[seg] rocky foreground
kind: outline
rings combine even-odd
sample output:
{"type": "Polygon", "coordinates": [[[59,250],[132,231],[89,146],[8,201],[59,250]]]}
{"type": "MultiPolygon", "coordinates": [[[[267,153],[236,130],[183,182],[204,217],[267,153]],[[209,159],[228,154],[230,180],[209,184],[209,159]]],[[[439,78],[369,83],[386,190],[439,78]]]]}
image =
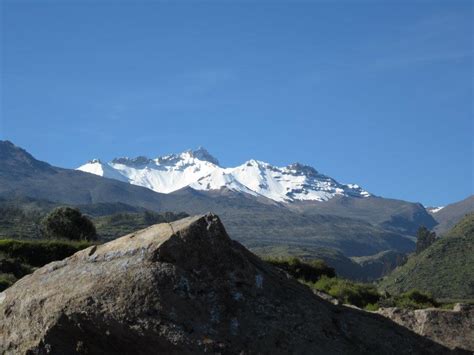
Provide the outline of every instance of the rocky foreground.
{"type": "Polygon", "coordinates": [[[334,305],[316,296],[305,286],[264,262],[229,237],[217,216],[211,215],[192,217],[168,224],[160,224],[102,245],[88,248],[64,260],[46,265],[0,294],[0,354],[142,354],[173,353],[277,354],[284,353],[309,354],[425,354],[463,353],[463,350],[451,350],[421,336],[379,315],[334,305]]]}
{"type": "Polygon", "coordinates": [[[419,334],[451,348],[459,348],[469,350],[474,352],[474,306],[470,305],[456,304],[453,310],[433,309],[410,310],[397,308],[382,308],[377,313],[384,315],[399,324],[410,329],[419,334]]]}

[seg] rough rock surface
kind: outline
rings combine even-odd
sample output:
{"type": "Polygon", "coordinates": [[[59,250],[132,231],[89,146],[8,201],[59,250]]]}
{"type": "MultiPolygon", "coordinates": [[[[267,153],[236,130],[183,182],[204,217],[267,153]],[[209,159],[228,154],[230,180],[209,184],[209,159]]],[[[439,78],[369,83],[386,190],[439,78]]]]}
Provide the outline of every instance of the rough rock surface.
{"type": "Polygon", "coordinates": [[[386,308],[380,309],[377,313],[381,314],[421,335],[422,335],[451,348],[459,348],[469,350],[474,352],[474,306],[468,305],[456,304],[453,310],[431,309],[410,310],[395,308],[386,308]]]}
{"type": "Polygon", "coordinates": [[[336,306],[314,295],[310,289],[264,262],[229,237],[217,216],[210,214],[205,216],[191,217],[168,224],[160,224],[102,245],[88,248],[64,260],[49,264],[23,278],[0,295],[0,353],[9,354],[176,354],[222,353],[227,354],[284,354],[443,354],[451,351],[400,326],[382,316],[336,306]]]}

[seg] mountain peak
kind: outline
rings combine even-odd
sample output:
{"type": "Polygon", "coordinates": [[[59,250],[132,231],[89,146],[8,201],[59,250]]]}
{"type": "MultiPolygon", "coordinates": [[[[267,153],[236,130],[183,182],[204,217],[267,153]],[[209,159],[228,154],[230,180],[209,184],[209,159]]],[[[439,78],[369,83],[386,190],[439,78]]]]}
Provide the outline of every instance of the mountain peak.
{"type": "Polygon", "coordinates": [[[20,147],[16,147],[11,141],[7,140],[0,140],[0,147],[4,148],[7,147],[18,148],[20,147]]]}
{"type": "Polygon", "coordinates": [[[20,154],[31,157],[32,156],[23,149],[17,146],[10,141],[8,140],[0,140],[0,153],[5,154],[3,155],[10,154],[20,154]]]}
{"type": "Polygon", "coordinates": [[[220,190],[224,188],[255,196],[262,196],[278,202],[290,202],[304,200],[325,201],[337,195],[359,197],[367,197],[371,195],[356,185],[345,185],[340,183],[328,176],[321,174],[313,167],[299,163],[295,163],[284,167],[274,166],[263,161],[252,159],[239,166],[226,168],[220,166],[218,161],[203,146],[196,149],[188,150],[181,153],[164,156],[151,160],[145,157],[115,159],[99,169],[95,164],[86,164],[78,169],[107,177],[128,181],[133,184],[146,187],[161,193],[169,193],[187,187],[199,190],[220,190]]]}
{"type": "Polygon", "coordinates": [[[40,172],[55,172],[54,168],[49,164],[37,160],[25,150],[15,145],[11,141],[6,140],[0,142],[0,170],[7,171],[11,171],[11,174],[31,175],[40,172]]]}
{"type": "Polygon", "coordinates": [[[139,156],[134,158],[124,157],[116,158],[112,160],[113,165],[114,164],[120,164],[134,167],[139,166],[143,166],[153,161],[149,158],[145,156],[139,156]]]}
{"type": "Polygon", "coordinates": [[[317,170],[314,168],[310,166],[302,164],[298,162],[296,162],[294,163],[289,165],[286,167],[290,170],[296,171],[297,173],[301,173],[308,176],[317,175],[319,174],[317,170]]]}
{"type": "Polygon", "coordinates": [[[271,165],[267,163],[259,160],[254,159],[250,159],[244,163],[244,165],[249,166],[253,166],[262,167],[269,166],[271,165]]]}
{"type": "Polygon", "coordinates": [[[219,166],[219,161],[207,151],[204,147],[200,146],[196,149],[190,149],[184,152],[188,154],[192,157],[200,160],[209,162],[218,166],[219,166]]]}

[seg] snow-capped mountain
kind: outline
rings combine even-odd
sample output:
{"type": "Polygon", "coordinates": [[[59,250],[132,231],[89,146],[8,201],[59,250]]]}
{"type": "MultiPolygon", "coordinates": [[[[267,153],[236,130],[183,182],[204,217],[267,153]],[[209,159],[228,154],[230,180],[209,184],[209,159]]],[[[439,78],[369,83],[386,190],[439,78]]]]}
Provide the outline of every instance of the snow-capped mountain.
{"type": "Polygon", "coordinates": [[[341,184],[329,177],[318,172],[314,168],[297,163],[283,167],[276,167],[262,161],[250,160],[239,166],[232,168],[225,168],[220,166],[218,160],[211,155],[203,148],[198,149],[151,159],[144,157],[115,159],[108,163],[104,163],[97,159],[92,160],[78,168],[78,170],[118,180],[145,187],[161,193],[169,193],[188,186],[197,190],[218,190],[224,187],[234,191],[242,192],[256,196],[262,196],[280,202],[287,202],[307,200],[325,201],[337,196],[367,197],[371,195],[356,184],[341,184]]]}

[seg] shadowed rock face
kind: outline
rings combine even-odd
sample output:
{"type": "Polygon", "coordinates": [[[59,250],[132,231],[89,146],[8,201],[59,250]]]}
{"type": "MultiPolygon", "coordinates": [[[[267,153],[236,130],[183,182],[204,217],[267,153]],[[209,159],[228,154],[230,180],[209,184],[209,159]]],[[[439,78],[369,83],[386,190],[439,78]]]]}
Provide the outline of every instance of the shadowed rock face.
{"type": "Polygon", "coordinates": [[[433,309],[410,310],[395,308],[385,308],[381,309],[377,312],[410,329],[419,334],[429,338],[451,348],[459,348],[469,350],[474,352],[474,306],[468,305],[457,304],[453,310],[433,309]]]}
{"type": "Polygon", "coordinates": [[[217,216],[211,215],[192,217],[168,224],[160,224],[102,245],[86,249],[64,260],[46,265],[0,294],[0,353],[57,354],[116,354],[197,353],[210,352],[247,354],[262,353],[333,354],[337,353],[418,354],[436,354],[449,353],[448,349],[423,338],[381,316],[335,306],[314,295],[308,288],[262,261],[228,236],[217,216]]]}

